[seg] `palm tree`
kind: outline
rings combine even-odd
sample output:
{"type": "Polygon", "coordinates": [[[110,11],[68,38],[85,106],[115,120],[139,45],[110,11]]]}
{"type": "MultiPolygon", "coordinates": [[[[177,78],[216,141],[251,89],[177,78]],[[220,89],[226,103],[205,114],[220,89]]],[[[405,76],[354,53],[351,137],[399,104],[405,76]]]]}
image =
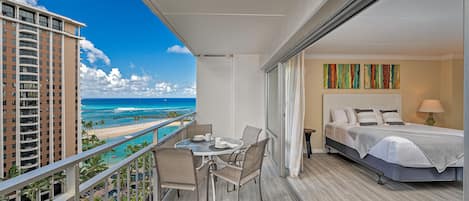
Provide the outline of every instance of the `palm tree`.
{"type": "Polygon", "coordinates": [[[181,114],[179,114],[175,111],[170,111],[169,113],[168,111],[167,118],[174,118],[179,116],[181,114]]]}
{"type": "MultiPolygon", "coordinates": [[[[150,182],[149,177],[147,180],[147,174],[148,176],[151,171],[151,167],[152,157],[151,153],[145,153],[137,159],[137,165],[132,165],[131,171],[135,176],[135,182],[139,182],[138,186],[143,189],[142,190],[141,189],[142,194],[137,195],[143,199],[145,192],[150,186],[150,182]],[[137,174],[137,170],[142,173],[142,179],[140,179],[140,175],[137,174]],[[145,189],[142,188],[145,186],[145,189]]],[[[129,156],[150,145],[150,143],[146,141],[145,141],[140,144],[130,145],[127,146],[126,150],[127,156],[129,156]]],[[[123,178],[121,175],[121,179],[126,177],[125,173],[123,178]]]]}
{"type": "Polygon", "coordinates": [[[22,191],[27,198],[32,201],[36,201],[38,197],[39,198],[40,198],[40,194],[42,191],[46,191],[49,190],[50,186],[50,178],[46,178],[36,182],[35,182],[29,185],[22,191]]]}
{"type": "Polygon", "coordinates": [[[13,165],[8,171],[7,177],[10,178],[12,178],[20,175],[21,173],[17,166],[15,165],[13,165]]]}
{"type": "Polygon", "coordinates": [[[82,167],[80,169],[80,177],[81,181],[85,181],[95,176],[101,172],[107,169],[107,167],[101,156],[95,156],[88,159],[84,162],[82,167]]]}

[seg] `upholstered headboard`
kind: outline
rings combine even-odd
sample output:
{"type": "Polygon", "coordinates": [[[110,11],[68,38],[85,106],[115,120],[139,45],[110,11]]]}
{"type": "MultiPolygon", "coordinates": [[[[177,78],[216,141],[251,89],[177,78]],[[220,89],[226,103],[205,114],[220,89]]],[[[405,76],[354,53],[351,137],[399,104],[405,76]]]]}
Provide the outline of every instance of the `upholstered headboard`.
{"type": "Polygon", "coordinates": [[[347,107],[358,108],[367,108],[390,109],[397,109],[401,111],[401,94],[323,94],[323,135],[325,139],[325,134],[324,130],[327,123],[331,121],[331,117],[330,113],[331,109],[339,109],[347,107]]]}

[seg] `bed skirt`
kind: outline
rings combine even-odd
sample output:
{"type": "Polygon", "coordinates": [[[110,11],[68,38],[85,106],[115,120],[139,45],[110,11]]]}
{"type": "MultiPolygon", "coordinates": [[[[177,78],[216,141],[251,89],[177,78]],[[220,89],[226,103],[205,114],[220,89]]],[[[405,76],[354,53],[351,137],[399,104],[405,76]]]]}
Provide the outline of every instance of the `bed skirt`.
{"type": "Polygon", "coordinates": [[[390,163],[370,155],[365,156],[363,159],[359,157],[359,153],[354,149],[326,137],[326,147],[327,149],[331,148],[337,151],[342,155],[362,165],[371,170],[380,176],[383,176],[394,181],[403,182],[421,182],[444,181],[463,181],[463,167],[448,167],[444,172],[440,173],[437,172],[436,168],[416,168],[404,167],[396,164],[390,163]]]}

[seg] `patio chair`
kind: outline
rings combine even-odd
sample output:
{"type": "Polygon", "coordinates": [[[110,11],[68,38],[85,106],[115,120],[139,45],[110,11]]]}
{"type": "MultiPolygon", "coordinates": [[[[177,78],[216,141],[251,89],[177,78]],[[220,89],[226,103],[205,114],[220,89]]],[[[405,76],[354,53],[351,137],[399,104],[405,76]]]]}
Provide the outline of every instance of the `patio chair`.
{"type": "Polygon", "coordinates": [[[228,164],[224,167],[218,170],[213,171],[210,176],[220,178],[236,186],[237,196],[237,200],[239,200],[239,192],[241,187],[250,181],[256,179],[254,178],[259,178],[258,184],[260,200],[263,200],[262,196],[261,181],[261,173],[264,156],[265,150],[266,145],[269,139],[268,138],[251,145],[246,149],[245,153],[241,162],[241,167],[236,166],[228,164]]]}
{"type": "Polygon", "coordinates": [[[257,143],[260,134],[262,130],[262,129],[247,125],[243,130],[243,134],[241,140],[243,140],[244,144],[242,148],[238,151],[231,154],[223,155],[218,156],[218,158],[225,162],[229,164],[236,164],[237,161],[238,163],[241,157],[242,159],[242,155],[246,148],[250,145],[257,143]]]}
{"type": "Polygon", "coordinates": [[[161,188],[172,189],[178,190],[195,191],[197,195],[197,201],[200,199],[199,184],[204,178],[206,182],[206,200],[208,201],[209,193],[208,195],[209,183],[208,179],[209,165],[204,163],[201,167],[196,167],[192,151],[187,149],[165,148],[156,148],[153,152],[155,158],[158,181],[158,194],[160,197],[156,200],[161,200],[161,188]]]}
{"type": "MultiPolygon", "coordinates": [[[[189,126],[187,138],[191,138],[196,135],[204,135],[208,133],[212,133],[212,124],[196,124],[189,126]]],[[[194,157],[196,167],[200,166],[202,162],[203,162],[202,157],[196,157],[198,156],[194,157]]]]}
{"type": "Polygon", "coordinates": [[[192,137],[196,135],[204,135],[208,133],[212,133],[212,124],[195,124],[190,126],[189,125],[188,132],[188,136],[186,137],[192,137]]]}

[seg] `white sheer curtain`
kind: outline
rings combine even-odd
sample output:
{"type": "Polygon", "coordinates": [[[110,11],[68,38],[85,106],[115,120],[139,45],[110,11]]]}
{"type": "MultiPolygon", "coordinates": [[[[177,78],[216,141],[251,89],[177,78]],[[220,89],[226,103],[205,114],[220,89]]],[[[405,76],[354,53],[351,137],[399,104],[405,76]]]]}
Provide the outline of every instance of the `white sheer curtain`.
{"type": "Polygon", "coordinates": [[[304,113],[304,98],[304,56],[302,52],[300,54],[292,58],[284,64],[285,66],[285,100],[286,106],[285,110],[286,114],[285,120],[286,158],[286,165],[289,170],[290,176],[296,177],[300,174],[303,149],[303,145],[304,113]]]}

